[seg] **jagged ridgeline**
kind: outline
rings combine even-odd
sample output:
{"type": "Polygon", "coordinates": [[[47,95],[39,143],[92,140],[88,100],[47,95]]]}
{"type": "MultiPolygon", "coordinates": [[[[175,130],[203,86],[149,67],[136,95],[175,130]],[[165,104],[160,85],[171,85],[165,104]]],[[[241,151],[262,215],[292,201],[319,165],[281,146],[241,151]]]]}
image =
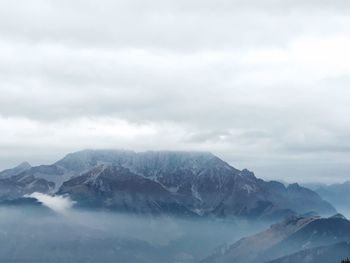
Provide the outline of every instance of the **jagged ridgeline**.
{"type": "Polygon", "coordinates": [[[26,163],[0,173],[0,197],[1,201],[18,199],[27,194],[38,192],[51,194],[68,195],[76,202],[76,206],[92,209],[106,209],[110,210],[135,213],[170,214],[181,216],[265,219],[272,219],[283,218],[289,215],[313,212],[323,215],[330,215],[336,212],[332,205],[321,199],[317,193],[296,184],[286,186],[276,181],[265,181],[256,177],[253,173],[247,170],[238,170],[211,153],[203,152],[187,152],[155,151],[139,152],[120,150],[85,150],[69,154],[62,159],[51,165],[44,165],[33,167],[26,163]]]}

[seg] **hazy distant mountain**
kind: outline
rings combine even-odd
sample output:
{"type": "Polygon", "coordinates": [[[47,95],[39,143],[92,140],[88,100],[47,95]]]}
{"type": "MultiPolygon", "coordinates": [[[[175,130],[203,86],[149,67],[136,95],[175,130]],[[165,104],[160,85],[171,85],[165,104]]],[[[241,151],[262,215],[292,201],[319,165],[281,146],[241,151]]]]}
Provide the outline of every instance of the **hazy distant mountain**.
{"type": "Polygon", "coordinates": [[[6,169],[6,170],[0,172],[0,178],[4,178],[13,176],[23,172],[30,169],[31,167],[31,165],[27,162],[22,162],[22,163],[15,167],[10,169],[6,169]]]}
{"type": "Polygon", "coordinates": [[[196,214],[200,216],[258,218],[270,219],[283,217],[296,213],[301,214],[314,211],[320,214],[330,214],[336,212],[331,205],[320,198],[316,193],[297,184],[293,184],[286,187],[281,183],[274,181],[269,182],[256,178],[253,173],[247,170],[237,170],[211,153],[201,152],[176,152],[166,151],[137,153],[132,151],[118,150],[86,150],[69,154],[57,162],[51,165],[43,165],[27,169],[18,175],[22,181],[36,179],[46,183],[48,187],[38,190],[45,193],[67,193],[81,205],[133,212],[168,212],[184,214],[196,214]]]}
{"type": "Polygon", "coordinates": [[[340,184],[324,185],[317,187],[316,187],[314,191],[318,193],[324,200],[326,200],[331,203],[338,209],[345,212],[349,212],[350,210],[350,181],[340,184]]]}
{"type": "MultiPolygon", "coordinates": [[[[287,256],[296,253],[302,254],[307,258],[315,255],[315,250],[306,250],[331,245],[338,243],[350,241],[350,222],[341,215],[337,215],[329,218],[308,217],[295,217],[282,223],[274,225],[269,229],[250,237],[244,238],[230,246],[219,250],[202,262],[224,263],[228,262],[253,263],[254,262],[266,262],[283,257],[283,260],[272,262],[301,262],[289,260],[287,256]]],[[[350,256],[350,250],[347,250],[347,256],[350,256]]],[[[303,262],[310,262],[308,261],[300,261],[303,262]]],[[[295,259],[294,256],[290,257],[295,259]]]]}

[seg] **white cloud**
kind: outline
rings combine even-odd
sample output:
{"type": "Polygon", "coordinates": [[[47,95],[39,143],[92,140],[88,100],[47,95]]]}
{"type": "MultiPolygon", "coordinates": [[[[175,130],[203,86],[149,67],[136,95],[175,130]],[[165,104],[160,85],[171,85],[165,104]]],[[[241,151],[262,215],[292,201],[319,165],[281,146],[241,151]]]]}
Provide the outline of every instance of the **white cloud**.
{"type": "Polygon", "coordinates": [[[74,203],[69,197],[59,196],[53,196],[36,192],[35,192],[27,196],[36,199],[40,202],[45,206],[46,206],[54,211],[58,213],[64,214],[68,212],[72,207],[74,203]]]}
{"type": "Polygon", "coordinates": [[[0,11],[0,167],[4,168],[24,160],[37,164],[54,161],[67,152],[87,148],[129,148],[137,150],[156,149],[207,150],[219,155],[239,168],[246,167],[255,170],[258,176],[273,178],[286,177],[301,180],[328,178],[333,168],[335,178],[345,179],[349,172],[348,164],[350,126],[346,118],[350,113],[349,69],[350,19],[347,15],[350,2],[341,0],[331,1],[246,1],[151,1],[146,4],[141,1],[31,1],[2,1],[0,11]]]}

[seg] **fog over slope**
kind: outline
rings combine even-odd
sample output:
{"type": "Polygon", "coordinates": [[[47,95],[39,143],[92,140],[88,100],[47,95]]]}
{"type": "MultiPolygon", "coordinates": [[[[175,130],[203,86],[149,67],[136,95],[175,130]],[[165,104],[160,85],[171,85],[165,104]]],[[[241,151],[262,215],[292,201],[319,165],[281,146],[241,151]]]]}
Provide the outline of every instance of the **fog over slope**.
{"type": "MultiPolygon", "coordinates": [[[[287,186],[277,181],[264,181],[246,169],[238,170],[211,153],[205,152],[152,151],[138,152],[123,150],[84,150],[69,154],[51,165],[27,166],[7,170],[0,175],[0,226],[4,230],[0,236],[6,244],[0,249],[0,260],[8,262],[22,262],[26,260],[63,263],[68,262],[176,262],[197,262],[210,256],[219,254],[236,241],[246,236],[250,236],[282,218],[295,218],[297,214],[307,213],[313,215],[315,211],[324,214],[334,213],[335,209],[314,192],[295,183],[287,186]],[[12,173],[19,173],[12,176],[7,176],[12,173]]],[[[281,234],[274,242],[278,242],[295,230],[287,224],[283,224],[278,227],[281,234]]],[[[248,241],[245,247],[253,247],[248,241]]]]}
{"type": "Polygon", "coordinates": [[[72,210],[68,208],[64,210],[52,210],[39,205],[28,205],[17,206],[0,206],[0,213],[0,261],[9,263],[16,262],[49,262],[62,263],[85,262],[157,262],[162,263],[169,262],[196,262],[207,255],[219,244],[232,242],[245,235],[250,234],[264,227],[263,225],[249,225],[222,221],[188,220],[166,217],[152,217],[100,212],[89,212],[72,210]]]}
{"type": "Polygon", "coordinates": [[[328,201],[328,202],[332,203],[337,210],[348,217],[350,217],[350,181],[347,181],[347,182],[335,184],[327,185],[316,185],[313,187],[314,191],[318,193],[323,199],[328,201]]]}

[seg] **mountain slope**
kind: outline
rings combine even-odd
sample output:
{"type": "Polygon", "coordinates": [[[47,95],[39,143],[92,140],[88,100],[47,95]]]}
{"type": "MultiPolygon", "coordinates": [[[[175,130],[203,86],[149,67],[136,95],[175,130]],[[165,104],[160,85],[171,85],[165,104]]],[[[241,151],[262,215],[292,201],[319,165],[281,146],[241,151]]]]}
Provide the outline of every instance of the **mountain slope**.
{"type": "Polygon", "coordinates": [[[17,166],[13,168],[4,170],[0,172],[0,178],[5,178],[20,174],[21,173],[25,171],[30,169],[31,167],[31,165],[27,162],[23,162],[17,166]]]}
{"type": "Polygon", "coordinates": [[[280,223],[272,225],[270,228],[253,236],[244,238],[235,243],[230,246],[219,248],[209,257],[202,261],[202,263],[220,263],[237,262],[244,263],[263,262],[260,257],[265,251],[274,246],[289,236],[305,226],[317,218],[292,217],[280,223]]]}
{"type": "Polygon", "coordinates": [[[329,218],[309,217],[295,217],[278,224],[272,226],[267,230],[250,237],[245,238],[224,249],[218,250],[205,260],[203,262],[223,263],[230,262],[250,263],[257,262],[267,262],[281,258],[281,261],[275,262],[298,262],[300,261],[288,261],[288,256],[297,253],[302,253],[298,255],[308,255],[307,249],[310,253],[310,255],[314,255],[314,248],[329,246],[338,243],[350,241],[350,222],[341,215],[337,215],[329,218]],[[287,260],[283,261],[282,258],[287,260]]]}
{"type": "Polygon", "coordinates": [[[322,218],[315,220],[291,235],[287,238],[273,247],[268,250],[264,252],[264,255],[260,257],[265,261],[269,259],[277,258],[297,252],[306,249],[329,245],[339,242],[344,241],[350,241],[350,221],[339,215],[328,218],[322,218]]]}
{"type": "Polygon", "coordinates": [[[303,263],[331,263],[329,262],[339,263],[343,260],[350,257],[350,242],[342,242],[332,245],[319,247],[311,249],[304,250],[291,255],[286,256],[275,260],[270,261],[267,263],[296,263],[294,262],[303,263]]]}
{"type": "Polygon", "coordinates": [[[9,200],[24,197],[22,196],[36,192],[47,193],[51,192],[54,187],[54,183],[48,181],[44,179],[34,177],[33,175],[29,176],[25,176],[22,172],[22,174],[17,175],[7,178],[0,178],[0,200],[9,200]]]}
{"type": "Polygon", "coordinates": [[[189,215],[193,214],[183,206],[162,186],[158,183],[154,181],[133,173],[129,169],[118,166],[100,166],[81,176],[72,179],[62,185],[58,194],[65,194],[69,193],[74,200],[79,200],[79,204],[83,206],[102,208],[103,207],[125,212],[144,213],[159,214],[164,213],[185,215],[189,215]]]}
{"type": "Polygon", "coordinates": [[[323,199],[335,205],[337,209],[343,213],[349,213],[350,193],[350,181],[339,184],[325,185],[317,187],[316,187],[314,191],[318,193],[323,199]]]}

